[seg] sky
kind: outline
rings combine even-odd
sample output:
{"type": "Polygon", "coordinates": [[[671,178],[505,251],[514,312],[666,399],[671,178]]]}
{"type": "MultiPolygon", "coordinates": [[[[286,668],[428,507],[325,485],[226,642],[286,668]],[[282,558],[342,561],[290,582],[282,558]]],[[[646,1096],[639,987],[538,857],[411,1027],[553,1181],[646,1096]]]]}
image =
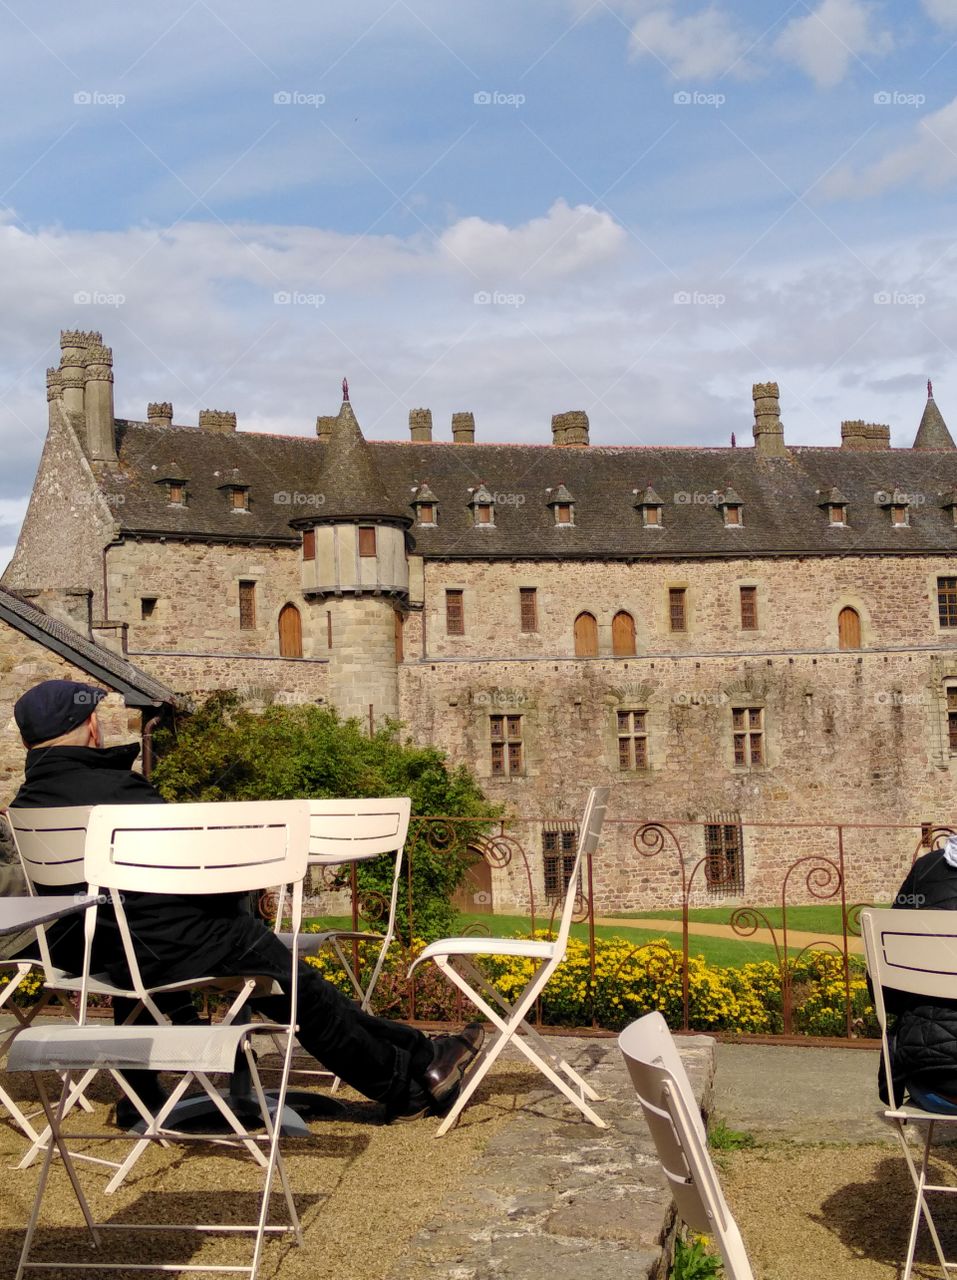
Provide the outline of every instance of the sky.
{"type": "Polygon", "coordinates": [[[341,6],[298,0],[168,0],[162,7],[103,0],[94,8],[0,0],[6,71],[0,86],[0,568],[12,554],[46,433],[45,367],[58,363],[60,328],[99,329],[114,352],[116,416],[144,420],[148,400],[172,400],[176,423],[195,424],[200,408],[235,409],[241,430],[312,435],[317,415],[337,412],[343,375],[367,437],[407,439],[409,408],[432,408],[435,439],[449,439],[451,413],[472,410],[478,441],[550,442],[553,413],[586,409],[594,445],[751,444],[753,382],[778,381],[787,442],[837,446],[845,418],[890,424],[894,446],[911,445],[931,377],[940,411],[957,428],[955,189],[957,185],[957,0],[714,0],[356,0],[341,6]]]}

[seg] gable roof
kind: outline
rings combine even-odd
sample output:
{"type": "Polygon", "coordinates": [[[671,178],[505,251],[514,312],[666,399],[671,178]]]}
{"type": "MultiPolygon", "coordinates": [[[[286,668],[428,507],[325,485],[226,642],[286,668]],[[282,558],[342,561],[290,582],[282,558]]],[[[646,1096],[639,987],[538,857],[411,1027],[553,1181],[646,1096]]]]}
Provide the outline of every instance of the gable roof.
{"type": "Polygon", "coordinates": [[[362,440],[362,470],[350,493],[346,451],[317,439],[119,422],[118,464],[100,472],[101,487],[124,494],[113,507],[125,535],[299,545],[300,535],[289,522],[306,518],[414,518],[414,495],[426,484],[438,503],[438,524],[412,528],[416,553],[432,558],[477,559],[599,558],[608,559],[736,557],[743,555],[957,553],[957,533],[945,495],[957,487],[957,450],[790,447],[784,457],[764,458],[751,448],[557,446],[362,440]],[[237,516],[218,485],[233,466],[250,477],[249,509],[237,516]],[[188,476],[186,506],[169,505],[164,487],[153,482],[157,473],[174,460],[188,476]],[[576,498],[575,526],[557,528],[547,498],[564,482],[576,498]],[[662,522],[651,533],[644,527],[634,496],[649,485],[661,496],[662,522]],[[911,523],[894,528],[877,495],[896,490],[910,494],[911,523]],[[475,527],[469,503],[483,484],[497,507],[494,526],[475,527]],[[745,525],[727,529],[715,501],[732,491],[747,513],[745,525]],[[847,501],[847,526],[832,526],[819,503],[835,487],[847,501]]]}
{"type": "Polygon", "coordinates": [[[164,685],[116,653],[48,614],[14,591],[0,586],[0,620],[59,655],[84,671],[98,682],[122,694],[127,705],[145,707],[168,704],[176,707],[179,702],[177,696],[164,685]]]}

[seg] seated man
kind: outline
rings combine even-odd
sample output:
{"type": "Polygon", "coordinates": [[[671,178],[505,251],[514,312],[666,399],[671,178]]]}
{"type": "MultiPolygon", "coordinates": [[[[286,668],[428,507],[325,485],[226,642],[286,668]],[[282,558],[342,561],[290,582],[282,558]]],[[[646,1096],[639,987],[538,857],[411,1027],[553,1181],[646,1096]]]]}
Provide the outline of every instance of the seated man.
{"type": "MultiPolygon", "coordinates": [[[[469,1027],[461,1035],[432,1038],[407,1025],[364,1013],[310,966],[299,961],[298,1040],[307,1051],[365,1096],[384,1103],[389,1120],[445,1111],[455,1098],[464,1068],[475,1057],[484,1034],[480,1026],[469,1027]]],[[[131,770],[140,749],[136,743],[104,748],[95,707],[106,692],[93,686],[58,680],[44,682],[21,696],[13,711],[27,751],[24,783],[10,806],[27,808],[126,803],[165,803],[146,779],[131,770]]],[[[247,894],[179,896],[139,893],[126,895],[125,902],[143,978],[148,985],[183,981],[209,974],[227,977],[256,973],[273,979],[281,988],[289,982],[292,960],[289,950],[262,921],[244,909],[247,894]]],[[[95,942],[96,964],[119,984],[128,983],[122,946],[111,912],[100,911],[95,942]]],[[[78,918],[53,926],[51,944],[57,963],[76,972],[82,962],[82,925],[78,918]]],[[[268,1017],[288,1017],[288,996],[280,995],[256,1000],[254,1005],[268,1017]]]]}
{"type": "MultiPolygon", "coordinates": [[[[896,1099],[900,1103],[905,1088],[917,1106],[947,1114],[957,1114],[957,999],[935,999],[885,988],[885,1002],[889,1013],[895,1016],[892,1040],[892,1062],[896,1099]]],[[[943,849],[933,849],[916,860],[897,893],[892,907],[906,909],[957,910],[957,836],[950,835],[943,849]]],[[[882,1063],[879,1085],[881,1100],[888,1101],[882,1063]]]]}

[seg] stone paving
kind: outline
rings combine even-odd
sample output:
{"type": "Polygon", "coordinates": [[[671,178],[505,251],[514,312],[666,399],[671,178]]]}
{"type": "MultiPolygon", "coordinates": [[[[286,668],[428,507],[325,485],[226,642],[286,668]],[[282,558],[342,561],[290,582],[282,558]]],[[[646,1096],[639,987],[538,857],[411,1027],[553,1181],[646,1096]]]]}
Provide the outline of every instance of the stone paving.
{"type": "MultiPolygon", "coordinates": [[[[600,1131],[575,1115],[570,1105],[546,1082],[527,1096],[512,1120],[492,1138],[467,1190],[461,1190],[412,1241],[407,1255],[388,1275],[387,1280],[499,1280],[520,1276],[524,1280],[580,1280],[584,1271],[591,1280],[666,1280],[675,1218],[673,1204],[614,1038],[581,1040],[561,1039],[570,1063],[583,1073],[604,1098],[596,1107],[610,1128],[600,1131]]],[[[714,1070],[714,1041],[706,1036],[680,1037],[679,1048],[703,1111],[710,1110],[714,1070]]]]}

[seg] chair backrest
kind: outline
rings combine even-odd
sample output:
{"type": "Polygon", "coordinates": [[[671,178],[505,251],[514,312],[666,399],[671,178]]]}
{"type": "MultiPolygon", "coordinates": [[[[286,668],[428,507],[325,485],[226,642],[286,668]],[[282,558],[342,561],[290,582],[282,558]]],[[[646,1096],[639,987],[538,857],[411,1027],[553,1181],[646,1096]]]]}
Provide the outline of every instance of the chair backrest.
{"type": "Polygon", "coordinates": [[[566,948],[574,911],[580,872],[583,858],[594,854],[597,848],[608,800],[609,790],[608,786],[592,788],[587,797],[580,825],[576,854],[569,878],[557,936],[556,954],[563,955],[566,948]]]}
{"type": "MultiPolygon", "coordinates": [[[[72,806],[55,808],[8,808],[7,818],[30,894],[37,897],[37,887],[56,889],[85,884],[84,849],[90,806],[72,806]]],[[[41,959],[48,970],[53,968],[45,926],[40,924],[36,930],[41,959]]]]}
{"type": "Polygon", "coordinates": [[[388,854],[394,855],[394,867],[388,914],[383,935],[388,946],[394,936],[399,887],[402,873],[403,855],[411,814],[411,799],[407,797],[385,798],[315,799],[309,800],[310,816],[310,840],[309,863],[313,866],[332,866],[368,860],[388,854]]]}
{"type": "Polygon", "coordinates": [[[655,1011],[630,1024],[621,1034],[618,1041],[678,1210],[678,1214],[692,1229],[713,1236],[723,1259],[728,1280],[754,1280],[740,1233],[724,1197],[707,1146],[706,1131],[685,1070],[663,1015],[655,1011]]]}
{"type": "Polygon", "coordinates": [[[872,982],[875,1011],[882,1034],[882,1045],[891,1107],[896,1108],[901,1100],[895,1099],[887,1033],[887,1015],[884,993],[886,987],[927,997],[952,999],[957,981],[957,912],[945,910],[889,909],[867,909],[860,916],[867,968],[872,982]]]}
{"type": "MultiPolygon", "coordinates": [[[[305,800],[270,801],[96,806],[90,814],[85,845],[85,871],[89,886],[110,891],[134,987],[142,999],[144,992],[121,891],[176,895],[239,893],[292,884],[292,934],[299,933],[302,913],[302,884],[307,865],[309,840],[309,802],[305,800]]],[[[87,949],[89,953],[95,923],[87,912],[87,949]]],[[[295,983],[296,966],[291,966],[295,983]]]]}

